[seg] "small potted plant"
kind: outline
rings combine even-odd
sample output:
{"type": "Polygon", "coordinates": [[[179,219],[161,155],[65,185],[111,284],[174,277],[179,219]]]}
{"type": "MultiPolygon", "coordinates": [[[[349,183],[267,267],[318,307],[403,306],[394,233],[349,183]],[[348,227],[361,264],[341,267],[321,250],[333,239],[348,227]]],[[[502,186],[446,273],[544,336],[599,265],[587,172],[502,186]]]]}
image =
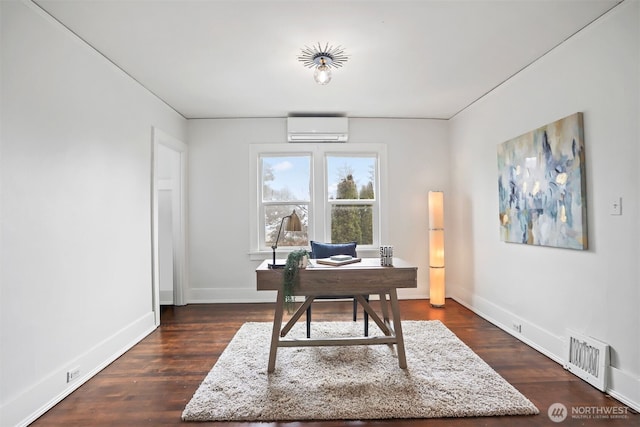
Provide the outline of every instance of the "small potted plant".
{"type": "Polygon", "coordinates": [[[304,249],[298,249],[289,253],[283,272],[283,287],[285,306],[288,312],[292,312],[294,302],[293,289],[298,280],[298,273],[300,268],[306,268],[306,264],[308,261],[309,252],[304,249]]]}

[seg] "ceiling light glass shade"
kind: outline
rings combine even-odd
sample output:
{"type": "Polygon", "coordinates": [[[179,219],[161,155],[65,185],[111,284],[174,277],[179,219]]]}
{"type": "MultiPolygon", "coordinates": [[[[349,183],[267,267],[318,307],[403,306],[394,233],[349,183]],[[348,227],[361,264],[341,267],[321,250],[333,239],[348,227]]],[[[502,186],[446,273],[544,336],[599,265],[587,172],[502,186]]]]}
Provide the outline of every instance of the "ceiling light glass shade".
{"type": "Polygon", "coordinates": [[[306,68],[315,68],[314,75],[314,80],[321,85],[326,85],[331,81],[332,75],[331,68],[340,68],[348,59],[348,55],[345,54],[341,46],[331,46],[327,43],[324,47],[319,43],[311,47],[305,46],[298,59],[306,68]]]}
{"type": "Polygon", "coordinates": [[[319,65],[316,69],[314,73],[314,79],[317,83],[321,85],[325,85],[329,83],[331,80],[332,74],[330,68],[326,65],[319,65]]]}

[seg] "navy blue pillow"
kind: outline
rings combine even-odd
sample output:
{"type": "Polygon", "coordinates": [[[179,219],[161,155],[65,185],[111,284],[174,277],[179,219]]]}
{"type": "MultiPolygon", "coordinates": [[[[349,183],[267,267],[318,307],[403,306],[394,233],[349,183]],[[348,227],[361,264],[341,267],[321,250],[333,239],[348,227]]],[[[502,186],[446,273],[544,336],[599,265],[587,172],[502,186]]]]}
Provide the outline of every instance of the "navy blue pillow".
{"type": "Polygon", "coordinates": [[[323,243],[311,241],[311,258],[313,259],[328,258],[334,255],[350,255],[357,258],[356,247],[356,242],[344,243],[323,243]]]}

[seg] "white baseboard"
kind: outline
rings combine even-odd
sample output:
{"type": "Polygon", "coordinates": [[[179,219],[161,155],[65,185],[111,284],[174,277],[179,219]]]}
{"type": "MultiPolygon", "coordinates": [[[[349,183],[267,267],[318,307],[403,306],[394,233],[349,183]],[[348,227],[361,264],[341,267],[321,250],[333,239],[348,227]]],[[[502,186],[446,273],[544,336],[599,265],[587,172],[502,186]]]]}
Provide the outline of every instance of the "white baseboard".
{"type": "MultiPolygon", "coordinates": [[[[563,337],[559,337],[512,313],[481,297],[456,290],[456,295],[450,295],[453,299],[473,312],[559,364],[564,366],[563,337]],[[512,326],[513,322],[519,323],[522,327],[521,332],[517,332],[512,326]]],[[[640,379],[626,372],[610,367],[610,378],[606,393],[636,411],[640,411],[640,379]]]]}
{"type": "Polygon", "coordinates": [[[559,337],[520,317],[514,313],[510,312],[483,298],[476,295],[471,296],[458,294],[452,296],[452,298],[478,315],[538,351],[560,364],[564,363],[563,354],[563,344],[562,337],[559,337]],[[514,322],[521,324],[521,332],[516,331],[512,326],[514,322]]]}
{"type": "Polygon", "coordinates": [[[610,372],[609,383],[607,389],[607,393],[616,399],[640,413],[640,378],[634,378],[628,374],[614,367],[610,367],[610,372]]]}
{"type": "Polygon", "coordinates": [[[0,408],[0,426],[27,426],[103,369],[144,338],[156,328],[153,312],[149,312],[76,358],[67,362],[64,367],[54,371],[19,395],[6,403],[0,408]],[[67,370],[72,367],[80,367],[80,376],[68,384],[66,380],[67,370]]]}
{"type": "Polygon", "coordinates": [[[276,298],[276,291],[261,291],[259,293],[256,289],[244,288],[192,288],[187,290],[187,303],[252,303],[275,302],[276,298]]]}
{"type": "Polygon", "coordinates": [[[161,305],[173,305],[174,303],[174,291],[172,290],[160,290],[160,294],[159,296],[161,305]]]}

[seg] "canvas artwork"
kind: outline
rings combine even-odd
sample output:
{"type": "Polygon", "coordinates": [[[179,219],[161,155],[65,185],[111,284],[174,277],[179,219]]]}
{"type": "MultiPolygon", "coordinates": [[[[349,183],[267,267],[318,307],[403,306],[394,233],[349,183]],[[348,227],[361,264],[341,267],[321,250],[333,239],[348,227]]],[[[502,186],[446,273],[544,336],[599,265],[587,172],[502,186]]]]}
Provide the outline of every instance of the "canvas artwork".
{"type": "Polygon", "coordinates": [[[585,175],[583,114],[576,113],[498,145],[498,157],[499,215],[502,241],[526,244],[585,250],[587,245],[586,198],[585,175]]]}

